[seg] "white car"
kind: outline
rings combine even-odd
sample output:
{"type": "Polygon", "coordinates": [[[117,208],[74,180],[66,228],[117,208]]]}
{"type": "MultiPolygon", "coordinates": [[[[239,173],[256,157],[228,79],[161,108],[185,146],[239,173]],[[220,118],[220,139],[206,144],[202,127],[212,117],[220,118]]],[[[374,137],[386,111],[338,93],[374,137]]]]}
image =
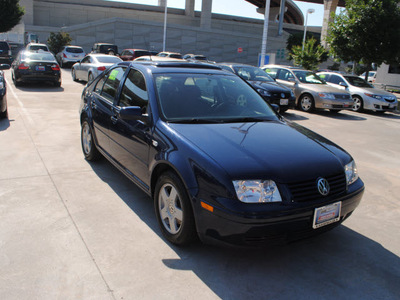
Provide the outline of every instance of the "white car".
{"type": "Polygon", "coordinates": [[[60,52],[56,54],[56,58],[60,66],[60,67],[64,67],[64,65],[68,64],[72,64],[82,60],[85,56],[85,52],[82,47],[76,46],[66,46],[62,47],[60,52]]]}
{"type": "MultiPolygon", "coordinates": [[[[369,71],[368,74],[368,82],[375,82],[376,75],[376,71],[369,71]]],[[[365,72],[359,76],[360,78],[365,79],[366,72],[365,72]]]]}
{"type": "Polygon", "coordinates": [[[71,69],[71,74],[74,81],[78,81],[80,80],[88,82],[92,81],[96,77],[109,67],[117,63],[123,61],[119,57],[111,55],[105,54],[89,54],[80,61],[74,64],[71,69]]]}
{"type": "Polygon", "coordinates": [[[34,43],[30,43],[26,46],[25,50],[30,51],[38,51],[40,50],[50,52],[48,46],[45,44],[34,43]]]}
{"type": "Polygon", "coordinates": [[[349,91],[351,93],[353,101],[353,111],[371,110],[377,112],[394,111],[399,104],[395,95],[391,93],[374,87],[363,79],[354,75],[345,75],[337,73],[327,72],[322,72],[317,74],[330,85],[334,87],[349,91]]]}

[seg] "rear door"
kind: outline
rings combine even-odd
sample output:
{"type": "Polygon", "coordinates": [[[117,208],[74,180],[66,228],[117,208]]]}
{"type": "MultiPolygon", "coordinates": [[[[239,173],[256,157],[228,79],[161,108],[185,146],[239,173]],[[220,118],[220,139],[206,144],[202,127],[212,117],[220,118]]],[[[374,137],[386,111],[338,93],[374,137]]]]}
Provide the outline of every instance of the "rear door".
{"type": "Polygon", "coordinates": [[[106,73],[97,83],[93,91],[90,105],[91,107],[93,124],[95,136],[98,144],[106,153],[110,154],[109,128],[113,114],[113,106],[121,80],[125,72],[125,68],[117,67],[106,73]]]}

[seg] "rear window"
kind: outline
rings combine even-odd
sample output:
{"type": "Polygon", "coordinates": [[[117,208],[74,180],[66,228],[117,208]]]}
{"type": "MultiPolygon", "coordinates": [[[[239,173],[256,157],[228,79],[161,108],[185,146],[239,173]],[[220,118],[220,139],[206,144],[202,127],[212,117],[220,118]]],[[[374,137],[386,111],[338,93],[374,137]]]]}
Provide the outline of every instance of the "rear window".
{"type": "Polygon", "coordinates": [[[99,57],[96,57],[97,60],[102,63],[116,63],[121,61],[121,59],[115,56],[103,56],[99,57]]]}
{"type": "Polygon", "coordinates": [[[182,55],[178,54],[170,54],[169,57],[173,58],[182,59],[182,55]]]}
{"type": "Polygon", "coordinates": [[[66,50],[66,52],[71,53],[84,53],[83,49],[81,48],[73,48],[67,47],[66,50]]]}
{"type": "Polygon", "coordinates": [[[151,55],[149,51],[135,51],[135,55],[136,57],[145,56],[151,55]]]}
{"type": "Polygon", "coordinates": [[[100,51],[102,52],[106,52],[110,50],[113,50],[116,54],[118,51],[118,49],[116,45],[101,45],[100,47],[100,51]]]}
{"type": "Polygon", "coordinates": [[[29,48],[29,50],[35,50],[33,51],[40,50],[48,51],[48,50],[47,46],[35,45],[31,45],[29,48]]]}
{"type": "Polygon", "coordinates": [[[27,60],[42,61],[50,61],[55,62],[55,59],[53,55],[47,52],[37,52],[39,53],[31,52],[25,52],[22,57],[23,60],[27,60]]]}

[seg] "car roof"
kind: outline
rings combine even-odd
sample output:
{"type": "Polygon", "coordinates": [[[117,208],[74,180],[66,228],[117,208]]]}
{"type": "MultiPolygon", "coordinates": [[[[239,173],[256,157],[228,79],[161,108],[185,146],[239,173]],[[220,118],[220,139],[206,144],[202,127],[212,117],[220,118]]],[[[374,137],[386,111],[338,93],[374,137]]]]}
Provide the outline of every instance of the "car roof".
{"type": "Polygon", "coordinates": [[[141,56],[137,58],[134,59],[134,61],[184,61],[183,59],[167,57],[163,57],[154,55],[144,55],[146,56],[141,56]]]}
{"type": "Polygon", "coordinates": [[[263,67],[274,68],[272,67],[277,68],[281,68],[293,70],[303,70],[307,71],[307,70],[296,66],[280,65],[270,64],[268,64],[261,67],[263,67]]]}
{"type": "Polygon", "coordinates": [[[136,51],[145,51],[150,52],[148,50],[142,49],[131,48],[127,48],[122,50],[123,51],[127,50],[136,51]]]}
{"type": "Polygon", "coordinates": [[[217,73],[226,74],[226,72],[219,67],[213,64],[193,62],[188,62],[183,60],[181,61],[142,61],[122,62],[117,65],[135,66],[139,66],[150,69],[152,73],[164,73],[181,71],[187,73],[190,69],[191,73],[217,73]]]}
{"type": "Polygon", "coordinates": [[[253,65],[241,63],[227,62],[220,62],[222,63],[217,63],[217,65],[235,66],[241,66],[252,67],[259,68],[253,65]]]}
{"type": "Polygon", "coordinates": [[[330,72],[326,71],[322,71],[324,72],[317,72],[317,74],[328,74],[332,75],[330,74],[341,76],[348,76],[355,77],[359,77],[359,76],[352,74],[345,74],[336,72],[328,71],[330,72]]]}
{"type": "Polygon", "coordinates": [[[75,48],[83,48],[81,46],[67,45],[64,47],[75,48]]]}

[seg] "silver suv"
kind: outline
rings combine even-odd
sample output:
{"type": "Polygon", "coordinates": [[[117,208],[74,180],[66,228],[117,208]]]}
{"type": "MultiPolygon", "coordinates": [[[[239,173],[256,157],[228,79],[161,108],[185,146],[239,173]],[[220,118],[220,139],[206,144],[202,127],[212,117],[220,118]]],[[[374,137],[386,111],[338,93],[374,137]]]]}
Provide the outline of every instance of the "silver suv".
{"type": "Polygon", "coordinates": [[[296,104],[301,111],[310,112],[316,109],[328,109],[332,112],[338,112],[344,109],[348,110],[352,109],[353,102],[350,93],[330,86],[317,75],[313,72],[298,68],[276,65],[266,65],[261,68],[279,83],[293,90],[296,98],[296,104]]]}

